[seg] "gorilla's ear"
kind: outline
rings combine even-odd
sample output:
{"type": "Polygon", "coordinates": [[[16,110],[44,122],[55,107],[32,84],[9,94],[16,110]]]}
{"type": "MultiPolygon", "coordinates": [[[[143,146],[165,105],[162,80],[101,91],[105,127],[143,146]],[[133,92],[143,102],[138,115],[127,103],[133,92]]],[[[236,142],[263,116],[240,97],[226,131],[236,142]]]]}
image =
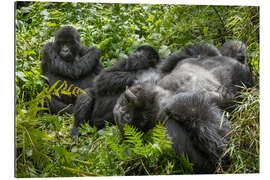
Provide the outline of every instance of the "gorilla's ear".
{"type": "Polygon", "coordinates": [[[127,89],[125,93],[125,97],[128,103],[128,104],[133,105],[136,107],[137,105],[138,107],[140,103],[139,102],[138,98],[131,90],[127,89]]]}

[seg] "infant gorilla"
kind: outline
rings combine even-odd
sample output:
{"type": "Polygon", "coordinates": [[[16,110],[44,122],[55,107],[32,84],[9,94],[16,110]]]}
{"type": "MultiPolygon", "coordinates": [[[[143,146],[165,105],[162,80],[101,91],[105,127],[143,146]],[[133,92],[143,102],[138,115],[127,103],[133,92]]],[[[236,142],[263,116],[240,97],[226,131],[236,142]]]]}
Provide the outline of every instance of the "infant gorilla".
{"type": "Polygon", "coordinates": [[[232,105],[240,86],[245,85],[249,88],[252,84],[252,75],[248,68],[237,60],[227,56],[223,56],[217,51],[213,51],[214,53],[204,53],[207,52],[212,52],[213,48],[212,46],[202,44],[186,48],[180,52],[170,56],[161,67],[162,72],[169,72],[157,84],[153,83],[139,83],[134,85],[128,89],[121,95],[116,104],[113,111],[116,123],[122,132],[125,123],[136,127],[141,131],[146,132],[151,129],[158,123],[164,123],[167,130],[167,134],[172,138],[173,143],[172,147],[176,154],[185,153],[193,164],[196,173],[213,173],[226,144],[228,143],[229,137],[224,137],[230,129],[231,124],[223,115],[221,108],[226,108],[232,105]],[[200,49],[203,50],[200,54],[200,49]]]}

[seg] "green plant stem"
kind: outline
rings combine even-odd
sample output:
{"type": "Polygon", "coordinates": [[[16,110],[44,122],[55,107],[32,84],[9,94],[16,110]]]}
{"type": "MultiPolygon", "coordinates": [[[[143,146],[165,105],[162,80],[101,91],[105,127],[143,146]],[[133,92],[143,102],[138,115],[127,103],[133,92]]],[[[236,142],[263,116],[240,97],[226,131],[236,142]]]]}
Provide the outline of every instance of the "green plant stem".
{"type": "Polygon", "coordinates": [[[90,176],[101,176],[96,174],[86,172],[71,168],[67,167],[63,167],[63,169],[73,172],[83,175],[90,176]]]}
{"type": "Polygon", "coordinates": [[[52,164],[53,162],[53,161],[50,157],[45,154],[42,153],[38,151],[34,144],[30,135],[27,129],[24,127],[26,134],[27,132],[27,136],[28,136],[34,150],[36,152],[47,158],[52,164]]]}

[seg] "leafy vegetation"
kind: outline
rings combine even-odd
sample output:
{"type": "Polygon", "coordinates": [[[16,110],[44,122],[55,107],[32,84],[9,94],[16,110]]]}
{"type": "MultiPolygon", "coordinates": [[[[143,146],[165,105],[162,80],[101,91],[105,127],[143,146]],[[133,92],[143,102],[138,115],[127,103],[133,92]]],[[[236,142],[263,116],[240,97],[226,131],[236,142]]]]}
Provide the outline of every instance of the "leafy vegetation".
{"type": "Polygon", "coordinates": [[[152,131],[144,135],[128,125],[125,129],[125,139],[121,138],[119,130],[116,126],[107,125],[104,129],[98,131],[93,127],[85,125],[81,128],[82,135],[74,143],[68,135],[72,125],[73,117],[69,115],[50,115],[43,112],[44,108],[40,105],[53,89],[49,89],[45,84],[46,77],[41,75],[40,64],[42,57],[41,50],[44,44],[53,40],[54,32],[63,25],[72,25],[80,32],[82,43],[88,46],[97,46],[102,52],[101,61],[105,67],[111,66],[118,58],[125,57],[141,44],[149,44],[159,51],[160,55],[164,57],[188,45],[200,42],[207,42],[213,44],[219,48],[228,39],[239,39],[247,43],[249,55],[247,63],[252,68],[255,78],[256,86],[250,89],[244,88],[241,94],[243,99],[231,115],[233,124],[231,141],[225,153],[233,159],[229,170],[217,169],[217,173],[252,173],[259,172],[259,55],[259,7],[207,6],[160,5],[118,4],[69,3],[39,2],[17,2],[16,7],[16,177],[48,177],[71,176],[155,175],[162,174],[189,174],[193,172],[192,166],[184,155],[177,156],[172,153],[170,146],[170,140],[166,136],[164,127],[160,125],[156,126],[152,131]]]}
{"type": "Polygon", "coordinates": [[[243,98],[243,102],[239,102],[239,105],[232,114],[233,125],[232,126],[232,130],[230,134],[232,138],[227,150],[225,153],[229,154],[233,162],[237,162],[232,164],[229,170],[230,172],[246,173],[259,172],[259,92],[255,89],[247,90],[245,89],[241,95],[241,98],[243,98]]]}

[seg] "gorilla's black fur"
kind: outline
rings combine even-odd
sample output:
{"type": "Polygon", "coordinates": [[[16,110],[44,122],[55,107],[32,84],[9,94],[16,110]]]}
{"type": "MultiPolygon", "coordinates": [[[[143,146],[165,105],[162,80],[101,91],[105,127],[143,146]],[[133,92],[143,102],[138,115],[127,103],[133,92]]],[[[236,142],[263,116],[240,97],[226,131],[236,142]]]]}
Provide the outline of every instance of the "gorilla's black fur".
{"type": "Polygon", "coordinates": [[[197,58],[208,57],[217,56],[221,56],[221,54],[218,49],[214,46],[204,43],[206,44],[198,44],[194,46],[189,46],[183,49],[185,50],[181,51],[180,51],[172,55],[170,55],[161,67],[161,71],[164,73],[168,73],[172,71],[174,69],[178,62],[184,59],[191,58],[197,58]]]}
{"type": "Polygon", "coordinates": [[[122,132],[125,124],[128,124],[136,127],[141,131],[146,132],[154,127],[158,122],[165,123],[168,136],[172,138],[171,141],[173,142],[172,147],[175,153],[179,154],[184,153],[188,156],[190,162],[194,163],[196,173],[211,173],[215,170],[216,164],[229,138],[224,137],[230,128],[230,124],[225,117],[222,120],[222,112],[217,106],[203,95],[189,92],[175,94],[172,92],[150,83],[139,83],[126,90],[120,97],[114,108],[114,114],[116,122],[122,132]]]}
{"type": "Polygon", "coordinates": [[[159,85],[166,89],[177,92],[197,92],[201,93],[212,101],[218,105],[223,108],[229,108],[232,104],[232,100],[236,98],[237,93],[240,89],[239,85],[240,87],[244,84],[249,87],[253,84],[252,79],[252,75],[249,69],[244,65],[240,63],[236,60],[229,57],[221,56],[215,56],[217,57],[197,58],[190,58],[180,61],[172,72],[164,77],[159,81],[159,85]]]}
{"type": "Polygon", "coordinates": [[[117,61],[115,65],[104,70],[95,78],[94,83],[94,87],[86,90],[89,94],[83,94],[79,96],[76,102],[74,113],[75,115],[75,121],[74,126],[71,131],[71,137],[74,138],[78,137],[79,132],[78,128],[80,124],[85,121],[89,121],[90,125],[95,126],[99,129],[103,128],[106,120],[107,121],[114,123],[112,111],[115,104],[118,98],[125,89],[133,84],[138,78],[142,74],[147,71],[151,71],[151,69],[155,69],[156,65],[160,62],[160,58],[158,54],[152,47],[145,45],[139,47],[127,58],[121,59],[117,61]]]}
{"type": "MultiPolygon", "coordinates": [[[[64,26],[57,31],[55,35],[55,41],[51,43],[47,43],[44,47],[43,50],[42,71],[45,76],[48,77],[48,83],[50,87],[59,80],[61,80],[56,87],[57,89],[65,80],[68,86],[73,85],[74,87],[78,87],[84,89],[92,86],[94,77],[100,72],[103,68],[99,61],[100,57],[100,52],[97,48],[93,47],[89,48],[80,43],[80,36],[76,29],[70,26],[64,26]]],[[[48,100],[50,112],[54,114],[59,112],[62,113],[73,113],[73,107],[67,105],[74,105],[76,98],[74,95],[70,96],[64,95],[60,95],[59,97],[53,96],[50,102],[48,100]]]]}
{"type": "Polygon", "coordinates": [[[249,87],[253,84],[252,75],[249,68],[241,62],[241,57],[245,59],[247,55],[246,53],[245,44],[240,41],[230,40],[222,46],[222,53],[226,52],[226,56],[221,55],[215,47],[208,44],[200,44],[188,47],[183,50],[168,57],[161,67],[162,72],[167,72],[167,75],[161,79],[159,83],[163,88],[179,92],[200,92],[207,96],[219,105],[220,107],[225,108],[231,106],[232,102],[240,88],[238,87],[244,84],[249,87]],[[238,45],[240,46],[237,48],[232,48],[238,45]],[[237,54],[241,54],[241,56],[237,56],[237,54]]]}
{"type": "MultiPolygon", "coordinates": [[[[167,61],[173,61],[175,64],[174,69],[169,62],[163,64],[162,69],[171,70],[169,74],[165,75],[157,84],[149,83],[139,83],[132,86],[123,93],[118,100],[113,111],[116,123],[122,131],[124,124],[130,124],[145,132],[154,127],[158,122],[162,122],[167,119],[165,123],[168,135],[172,137],[174,151],[178,154],[183,153],[187,154],[190,160],[195,166],[196,173],[210,173],[215,170],[216,164],[224,149],[224,145],[228,142],[228,137],[224,137],[230,129],[230,123],[222,114],[220,107],[225,108],[231,106],[239,90],[239,86],[245,85],[249,88],[252,84],[252,75],[248,68],[236,60],[229,57],[222,56],[218,53],[215,55],[208,55],[196,56],[201,53],[197,50],[199,46],[193,46],[187,48],[180,52],[168,57],[167,61]],[[194,56],[190,53],[187,57],[183,58],[183,54],[188,54],[188,52],[196,52],[194,56]]],[[[203,50],[202,54],[206,53],[203,50]]]]}

